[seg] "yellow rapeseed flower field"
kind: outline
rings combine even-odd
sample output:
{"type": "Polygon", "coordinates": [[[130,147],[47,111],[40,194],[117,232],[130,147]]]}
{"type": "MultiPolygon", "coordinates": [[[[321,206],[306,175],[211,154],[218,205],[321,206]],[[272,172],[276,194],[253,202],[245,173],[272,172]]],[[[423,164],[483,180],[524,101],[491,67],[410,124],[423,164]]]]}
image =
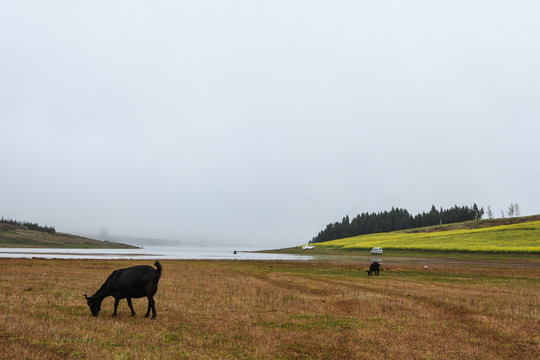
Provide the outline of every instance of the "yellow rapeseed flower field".
{"type": "Polygon", "coordinates": [[[365,235],[341,239],[314,244],[318,248],[368,249],[372,247],[379,246],[388,249],[394,249],[411,250],[415,249],[437,251],[480,252],[507,253],[540,253],[540,221],[475,229],[426,232],[399,231],[395,232],[365,235]]]}

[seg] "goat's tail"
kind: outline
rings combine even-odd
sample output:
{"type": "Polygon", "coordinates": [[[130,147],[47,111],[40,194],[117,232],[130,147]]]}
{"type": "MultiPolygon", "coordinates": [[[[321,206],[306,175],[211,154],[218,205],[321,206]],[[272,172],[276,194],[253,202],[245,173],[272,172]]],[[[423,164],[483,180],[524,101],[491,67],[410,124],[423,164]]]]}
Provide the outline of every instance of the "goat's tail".
{"type": "Polygon", "coordinates": [[[156,261],[154,264],[155,267],[156,265],[158,276],[159,277],[161,277],[162,269],[162,267],[160,263],[158,262],[160,261],[156,261]]]}

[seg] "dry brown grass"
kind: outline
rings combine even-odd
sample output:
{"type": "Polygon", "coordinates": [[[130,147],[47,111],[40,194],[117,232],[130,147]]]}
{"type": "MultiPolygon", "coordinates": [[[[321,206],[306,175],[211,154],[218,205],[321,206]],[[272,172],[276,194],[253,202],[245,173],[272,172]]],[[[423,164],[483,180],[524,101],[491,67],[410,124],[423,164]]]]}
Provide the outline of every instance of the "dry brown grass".
{"type": "Polygon", "coordinates": [[[111,297],[104,301],[99,317],[92,318],[81,294],[94,292],[114,269],[149,262],[139,261],[43,260],[1,259],[0,268],[0,359],[47,359],[70,358],[93,359],[419,359],[539,359],[540,324],[540,266],[531,266],[526,269],[485,265],[475,267],[455,265],[430,266],[429,271],[413,264],[386,265],[381,275],[368,277],[363,270],[364,264],[325,262],[189,261],[162,261],[164,271],[156,298],[157,320],[143,318],[147,300],[133,300],[138,316],[132,319],[125,299],[120,303],[118,318],[111,318],[113,303],[111,297]]]}

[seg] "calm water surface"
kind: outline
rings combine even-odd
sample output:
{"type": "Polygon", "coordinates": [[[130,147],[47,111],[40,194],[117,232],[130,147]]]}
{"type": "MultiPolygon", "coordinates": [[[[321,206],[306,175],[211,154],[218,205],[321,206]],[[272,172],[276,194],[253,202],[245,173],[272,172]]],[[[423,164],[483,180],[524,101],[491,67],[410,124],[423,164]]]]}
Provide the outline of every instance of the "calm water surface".
{"type": "Polygon", "coordinates": [[[205,248],[191,247],[148,247],[141,249],[63,249],[41,248],[0,248],[0,258],[34,258],[57,259],[151,259],[149,260],[169,259],[173,260],[178,259],[217,260],[291,260],[304,261],[313,260],[313,256],[305,255],[275,254],[259,253],[254,252],[237,250],[237,254],[234,254],[234,249],[209,247],[205,248]]]}

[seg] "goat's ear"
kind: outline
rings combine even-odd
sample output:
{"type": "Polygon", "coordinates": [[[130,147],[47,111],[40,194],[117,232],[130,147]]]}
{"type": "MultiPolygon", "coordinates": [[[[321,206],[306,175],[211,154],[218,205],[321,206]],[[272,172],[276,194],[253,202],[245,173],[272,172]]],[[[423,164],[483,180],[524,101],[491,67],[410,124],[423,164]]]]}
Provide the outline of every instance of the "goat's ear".
{"type": "Polygon", "coordinates": [[[83,294],[83,298],[84,296],[86,300],[87,299],[88,301],[88,297],[87,294],[83,294]]]}

